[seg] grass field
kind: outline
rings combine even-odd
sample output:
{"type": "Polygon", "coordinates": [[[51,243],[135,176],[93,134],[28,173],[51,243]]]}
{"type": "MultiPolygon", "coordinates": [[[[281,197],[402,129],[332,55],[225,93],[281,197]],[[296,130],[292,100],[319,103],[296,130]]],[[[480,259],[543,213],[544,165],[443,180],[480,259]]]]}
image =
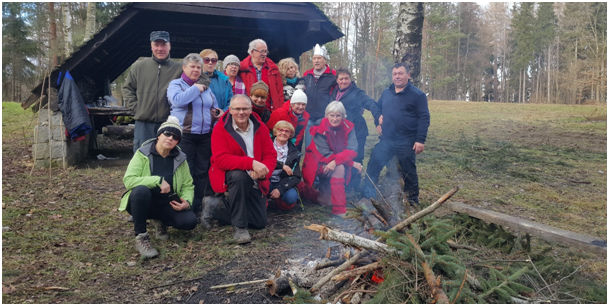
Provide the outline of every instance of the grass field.
{"type": "MultiPolygon", "coordinates": [[[[3,303],[145,303],[180,302],[176,297],[187,295],[194,289],[184,284],[183,288],[169,287],[153,290],[149,288],[175,280],[197,277],[246,255],[268,259],[273,250],[298,249],[288,232],[277,233],[278,228],[273,225],[255,234],[256,242],[248,247],[235,246],[224,242],[233,234],[227,226],[210,232],[195,231],[189,234],[171,230],[172,239],[155,245],[161,250],[161,257],[150,261],[141,260],[133,247],[132,225],[126,222],[126,215],[115,211],[123,191],[122,180],[125,167],[83,167],[64,170],[54,168],[50,179],[48,169],[36,168],[30,173],[32,166],[31,148],[35,116],[15,103],[2,103],[2,243],[3,303]]],[[[452,199],[566,229],[606,238],[607,208],[606,106],[529,105],[430,101],[431,123],[424,153],[418,156],[418,167],[422,204],[427,205],[457,184],[461,189],[452,199]]],[[[606,287],[606,261],[587,258],[568,258],[575,265],[583,264],[582,271],[606,287]]],[[[292,230],[311,220],[322,221],[319,208],[308,208],[304,211],[278,217],[292,230]]],[[[368,152],[376,142],[376,135],[370,134],[367,145],[368,152]]]]}

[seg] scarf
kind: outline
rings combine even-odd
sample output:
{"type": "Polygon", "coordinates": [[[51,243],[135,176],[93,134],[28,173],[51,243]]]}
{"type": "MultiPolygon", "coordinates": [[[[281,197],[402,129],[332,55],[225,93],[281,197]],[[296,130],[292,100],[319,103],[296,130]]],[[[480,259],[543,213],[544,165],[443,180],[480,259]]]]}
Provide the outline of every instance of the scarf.
{"type": "Polygon", "coordinates": [[[192,80],[188,77],[184,74],[186,73],[182,73],[181,76],[182,80],[183,80],[190,86],[192,86],[196,81],[197,80],[192,80]]]}
{"type": "Polygon", "coordinates": [[[259,106],[253,103],[252,102],[252,107],[253,111],[254,111],[261,116],[264,112],[266,108],[266,106],[259,106]]]}
{"type": "Polygon", "coordinates": [[[350,84],[349,86],[344,89],[341,90],[341,89],[338,90],[335,100],[340,101],[340,98],[342,98],[346,92],[350,89],[352,85],[350,84]]]}
{"type": "Polygon", "coordinates": [[[298,80],[298,77],[291,78],[287,78],[286,76],[286,82],[287,84],[292,86],[293,87],[297,84],[298,80]]]}

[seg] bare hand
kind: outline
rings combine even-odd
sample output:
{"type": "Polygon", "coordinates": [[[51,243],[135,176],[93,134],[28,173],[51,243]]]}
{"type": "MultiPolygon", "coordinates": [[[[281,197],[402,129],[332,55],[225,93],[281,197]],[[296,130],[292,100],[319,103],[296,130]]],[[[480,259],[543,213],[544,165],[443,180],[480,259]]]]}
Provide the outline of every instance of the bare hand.
{"type": "Polygon", "coordinates": [[[218,110],[218,114],[213,116],[215,117],[213,118],[220,118],[224,113],[224,111],[220,109],[216,109],[218,110]]]}
{"type": "Polygon", "coordinates": [[[270,197],[273,199],[278,199],[280,197],[280,193],[278,189],[273,189],[270,193],[270,197]]]}
{"type": "Polygon", "coordinates": [[[379,120],[379,125],[382,125],[383,121],[383,115],[380,115],[379,120]]]}
{"type": "Polygon", "coordinates": [[[287,165],[283,165],[283,169],[286,173],[288,176],[292,176],[293,174],[293,172],[291,168],[287,165]]]}
{"type": "Polygon", "coordinates": [[[255,176],[259,178],[264,178],[269,172],[268,168],[265,165],[258,161],[254,160],[253,161],[252,166],[252,170],[255,172],[255,176]]]}
{"type": "Polygon", "coordinates": [[[382,129],[381,125],[377,125],[379,126],[376,126],[376,130],[379,135],[382,135],[382,129]]]}
{"type": "Polygon", "coordinates": [[[423,152],[424,150],[424,145],[423,143],[415,142],[412,149],[415,151],[415,154],[419,154],[423,152]]]}
{"type": "Polygon", "coordinates": [[[170,201],[169,203],[174,210],[176,211],[180,211],[188,209],[190,206],[188,202],[182,198],[180,198],[180,202],[173,200],[175,201],[170,201]]]}
{"type": "Polygon", "coordinates": [[[362,173],[360,172],[362,172],[362,167],[363,167],[361,163],[357,162],[353,162],[353,167],[358,170],[358,172],[362,173]]]}
{"type": "Polygon", "coordinates": [[[324,174],[328,174],[334,171],[336,166],[336,164],[335,160],[332,160],[331,162],[324,166],[323,171],[324,174]]]}
{"type": "Polygon", "coordinates": [[[203,92],[207,89],[205,85],[196,83],[193,85],[195,86],[200,90],[198,91],[203,92]]]}
{"type": "Polygon", "coordinates": [[[163,178],[160,188],[160,193],[162,194],[166,194],[170,192],[171,187],[163,178]]]}

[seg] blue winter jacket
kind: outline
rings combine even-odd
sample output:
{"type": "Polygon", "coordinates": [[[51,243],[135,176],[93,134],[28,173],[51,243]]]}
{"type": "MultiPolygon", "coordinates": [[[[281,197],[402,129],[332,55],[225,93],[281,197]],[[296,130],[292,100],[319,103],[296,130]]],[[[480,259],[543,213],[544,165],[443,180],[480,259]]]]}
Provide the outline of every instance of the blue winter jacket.
{"type": "Polygon", "coordinates": [[[221,72],[215,70],[211,76],[209,76],[211,81],[210,87],[218,101],[218,107],[224,111],[228,109],[230,101],[233,95],[232,86],[230,82],[228,77],[221,72]]]}
{"type": "Polygon", "coordinates": [[[197,87],[188,85],[182,78],[172,80],[169,84],[167,91],[168,100],[171,106],[170,115],[176,116],[179,120],[184,133],[199,134],[206,134],[211,132],[212,127],[211,107],[219,108],[218,103],[211,89],[208,89],[201,93],[197,87]]]}
{"type": "Polygon", "coordinates": [[[396,94],[394,85],[392,83],[388,88],[384,90],[378,102],[383,118],[381,139],[385,139],[398,142],[403,141],[415,141],[421,143],[425,143],[430,120],[427,97],[422,91],[410,83],[400,92],[396,94]]]}

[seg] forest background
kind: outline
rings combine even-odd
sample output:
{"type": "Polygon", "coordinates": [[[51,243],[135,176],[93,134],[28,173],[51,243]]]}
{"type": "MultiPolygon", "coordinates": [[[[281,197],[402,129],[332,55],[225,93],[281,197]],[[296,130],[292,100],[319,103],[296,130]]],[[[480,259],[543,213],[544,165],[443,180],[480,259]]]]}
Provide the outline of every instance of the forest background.
{"type": "MultiPolygon", "coordinates": [[[[431,2],[423,4],[424,12],[420,76],[414,81],[431,99],[498,102],[575,104],[606,103],[607,91],[607,7],[606,2],[538,3],[533,2],[511,3],[493,2],[482,6],[471,2],[431,2]]],[[[27,97],[32,85],[37,83],[50,68],[59,64],[88,39],[119,13],[123,3],[109,2],[74,2],[50,3],[2,2],[2,101],[21,101],[27,97]]],[[[329,51],[331,68],[343,67],[350,68],[358,85],[375,99],[390,83],[390,70],[395,60],[392,54],[400,3],[374,2],[324,2],[316,4],[343,32],[345,36],[326,45],[329,51]]],[[[128,70],[112,82],[113,94],[117,99],[128,70]]],[[[300,59],[302,71],[311,67],[310,52],[305,52],[300,59]]]]}

